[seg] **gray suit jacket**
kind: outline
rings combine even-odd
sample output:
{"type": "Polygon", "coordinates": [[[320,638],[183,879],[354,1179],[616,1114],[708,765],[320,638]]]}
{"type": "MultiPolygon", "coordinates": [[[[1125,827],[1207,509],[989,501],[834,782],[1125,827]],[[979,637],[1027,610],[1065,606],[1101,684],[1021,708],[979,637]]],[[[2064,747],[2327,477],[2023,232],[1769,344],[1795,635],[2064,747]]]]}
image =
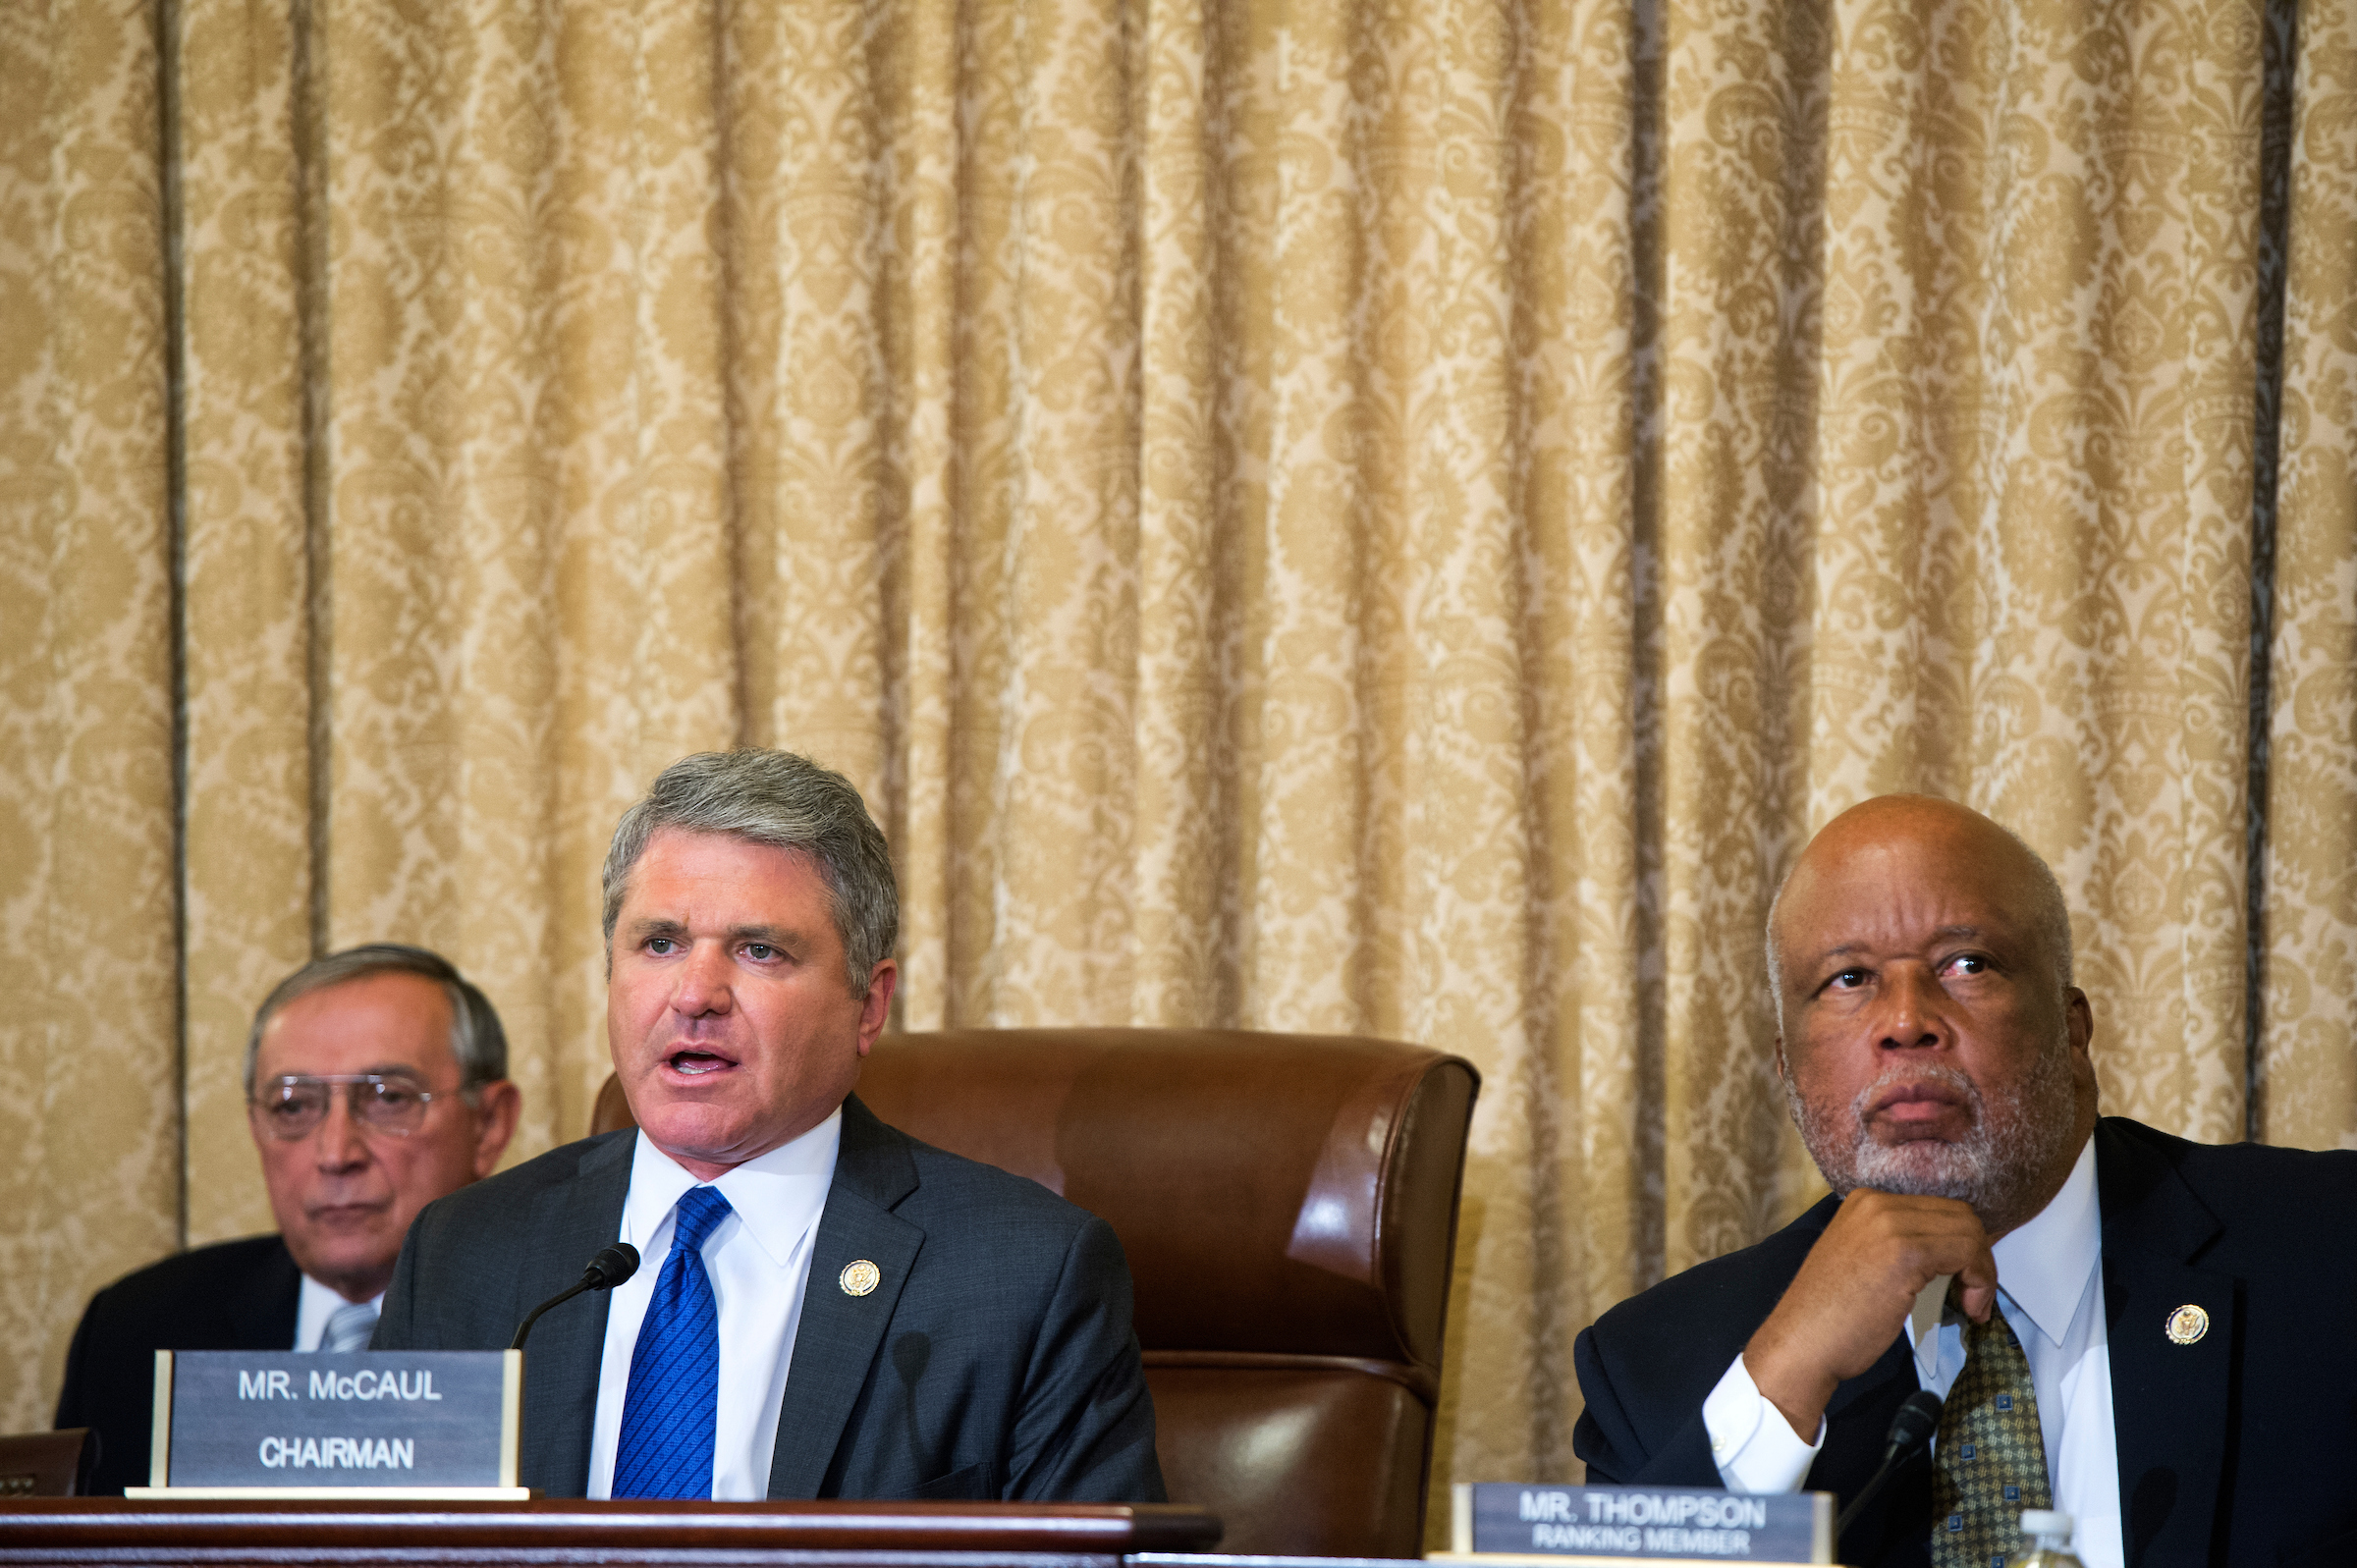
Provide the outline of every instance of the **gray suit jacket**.
{"type": "MultiPolygon", "coordinates": [[[[919,1143],[878,1121],[855,1097],[846,1101],[837,1169],[818,1226],[808,1284],[781,1410],[768,1496],[1163,1501],[1151,1408],[1131,1322],[1131,1281],[1112,1228],[1034,1183],[919,1143]],[[867,1296],[850,1296],[837,1283],[845,1266],[862,1258],[877,1265],[882,1282],[867,1296]]],[[[372,1346],[377,1349],[505,1349],[524,1312],[578,1280],[588,1258],[618,1235],[636,1134],[626,1130],[563,1147],[428,1206],[407,1237],[372,1346]]],[[[609,1299],[600,1291],[567,1301],[536,1324],[526,1349],[520,1482],[560,1497],[584,1494],[609,1299]]]]}

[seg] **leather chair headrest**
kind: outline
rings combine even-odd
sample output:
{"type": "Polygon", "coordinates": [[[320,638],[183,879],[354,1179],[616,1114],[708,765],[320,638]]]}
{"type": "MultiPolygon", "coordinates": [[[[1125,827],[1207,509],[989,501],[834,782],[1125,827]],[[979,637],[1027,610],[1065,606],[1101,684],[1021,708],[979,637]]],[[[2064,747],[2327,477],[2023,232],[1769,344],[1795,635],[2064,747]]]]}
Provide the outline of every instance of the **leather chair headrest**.
{"type": "Polygon", "coordinates": [[[857,1093],[881,1118],[917,1138],[1037,1180],[1110,1221],[1122,1239],[1136,1285],[1138,1334],[1146,1349],[1327,1355],[1405,1363],[1436,1376],[1464,1132],[1479,1077],[1468,1062],[1423,1047],[1358,1038],[1200,1030],[1010,1029],[884,1036],[868,1057],[857,1093]],[[1412,1237],[1441,1258],[1408,1257],[1412,1237]]]}

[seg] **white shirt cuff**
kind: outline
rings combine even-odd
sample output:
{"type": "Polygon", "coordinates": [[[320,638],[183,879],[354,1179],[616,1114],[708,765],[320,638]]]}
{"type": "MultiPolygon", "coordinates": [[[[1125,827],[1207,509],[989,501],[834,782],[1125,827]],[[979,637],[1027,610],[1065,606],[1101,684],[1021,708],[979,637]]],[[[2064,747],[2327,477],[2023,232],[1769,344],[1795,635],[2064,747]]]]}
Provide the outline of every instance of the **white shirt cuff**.
{"type": "Polygon", "coordinates": [[[1703,1405],[1703,1417],[1722,1483],[1728,1490],[1751,1493],[1789,1493],[1798,1489],[1824,1441],[1826,1430],[1822,1416],[1813,1441],[1803,1443],[1786,1418],[1761,1394],[1739,1353],[1703,1405]]]}

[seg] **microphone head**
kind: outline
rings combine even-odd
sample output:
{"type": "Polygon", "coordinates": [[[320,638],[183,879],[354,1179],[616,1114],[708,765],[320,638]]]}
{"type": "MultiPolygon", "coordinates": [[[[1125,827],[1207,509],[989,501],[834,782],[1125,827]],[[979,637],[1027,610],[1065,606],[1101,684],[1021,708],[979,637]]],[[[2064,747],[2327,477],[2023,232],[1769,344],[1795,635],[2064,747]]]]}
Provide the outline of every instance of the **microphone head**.
{"type": "MultiPolygon", "coordinates": [[[[637,1249],[627,1243],[617,1242],[601,1249],[586,1266],[584,1284],[590,1289],[610,1289],[625,1282],[634,1274],[641,1261],[637,1249]]],[[[1935,1426],[1937,1405],[1935,1400],[1935,1426]]]]}
{"type": "Polygon", "coordinates": [[[1943,1407],[1941,1397],[1927,1389],[1920,1389],[1906,1397],[1890,1428],[1890,1443],[1894,1450],[1901,1452],[1911,1451],[1929,1439],[1937,1430],[1943,1407]]]}

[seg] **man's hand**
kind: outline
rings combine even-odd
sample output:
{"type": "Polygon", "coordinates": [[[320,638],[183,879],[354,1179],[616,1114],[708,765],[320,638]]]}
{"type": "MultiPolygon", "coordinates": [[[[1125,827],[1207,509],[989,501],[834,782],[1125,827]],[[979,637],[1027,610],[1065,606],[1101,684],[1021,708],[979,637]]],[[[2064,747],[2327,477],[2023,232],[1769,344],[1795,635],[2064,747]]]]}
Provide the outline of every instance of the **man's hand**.
{"type": "Polygon", "coordinates": [[[1858,1189],[1848,1194],[1775,1309],[1747,1344],[1743,1360],[1758,1389],[1781,1412],[1803,1441],[1814,1441],[1827,1404],[1839,1381],[1866,1372],[1884,1354],[1906,1323],[1916,1297],[1936,1276],[1957,1273],[1961,1307],[1976,1322],[1985,1322],[1994,1305],[1998,1279],[1989,1238],[1971,1208],[1960,1201],[1858,1189]]]}

